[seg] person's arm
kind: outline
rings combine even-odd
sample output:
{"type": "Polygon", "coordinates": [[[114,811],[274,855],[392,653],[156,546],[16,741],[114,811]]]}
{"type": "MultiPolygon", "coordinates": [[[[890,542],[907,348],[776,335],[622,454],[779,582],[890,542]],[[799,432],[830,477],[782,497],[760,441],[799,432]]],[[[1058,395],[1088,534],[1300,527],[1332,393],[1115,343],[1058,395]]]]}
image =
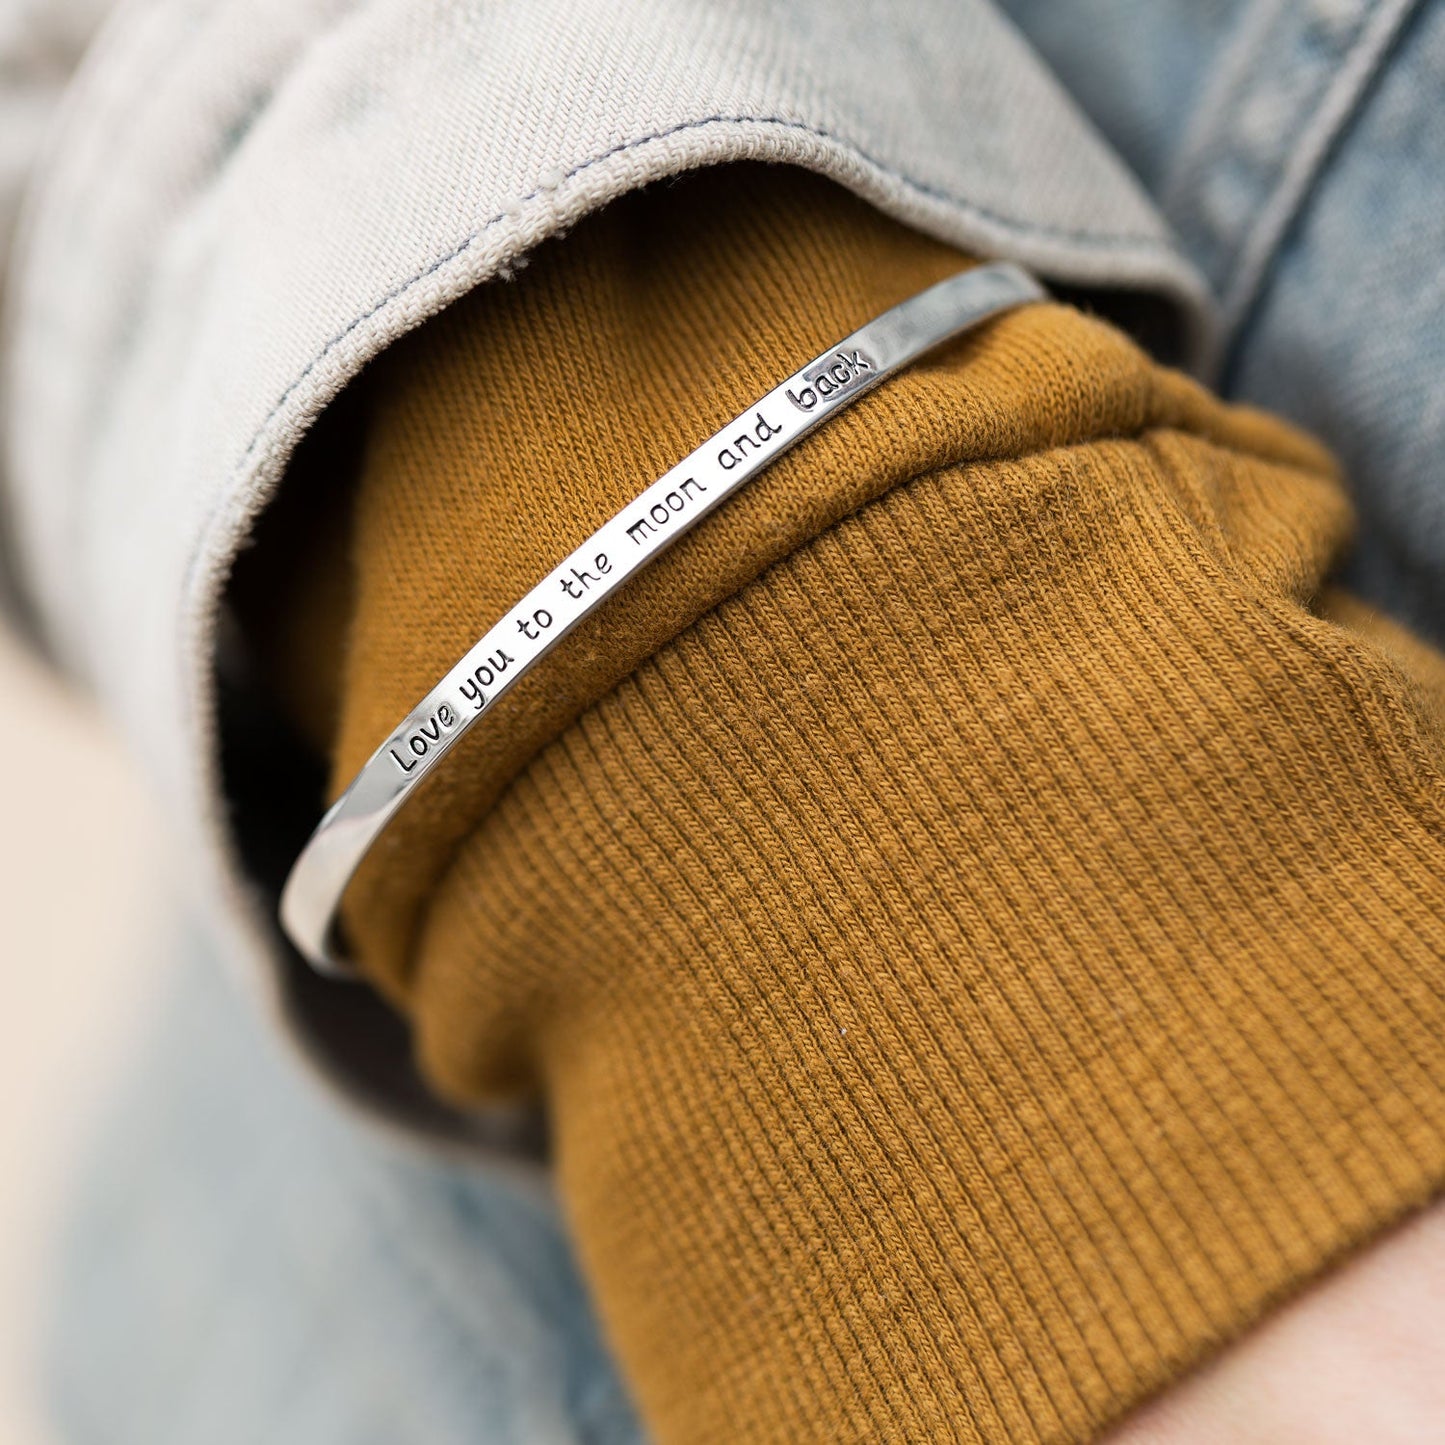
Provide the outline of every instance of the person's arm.
{"type": "MultiPolygon", "coordinates": [[[[1225,408],[1096,320],[1053,304],[1019,311],[881,388],[750,485],[566,644],[448,759],[445,778],[397,817],[350,892],[345,922],[366,974],[411,1020],[427,1078],[460,1104],[533,1091],[548,1101],[562,1190],[604,1322],[659,1441],[1087,1440],[1438,1189],[1445,1172],[1445,802],[1435,654],[1403,652],[1318,613],[1320,589],[1349,532],[1349,507],[1327,456],[1273,419],[1225,408]]],[[[711,429],[827,343],[967,260],[801,172],[736,167],[629,197],[538,252],[518,279],[471,295],[379,361],[350,544],[355,599],[313,643],[316,669],[339,657],[332,759],[338,788],[439,673],[559,557],[711,429]]]]}

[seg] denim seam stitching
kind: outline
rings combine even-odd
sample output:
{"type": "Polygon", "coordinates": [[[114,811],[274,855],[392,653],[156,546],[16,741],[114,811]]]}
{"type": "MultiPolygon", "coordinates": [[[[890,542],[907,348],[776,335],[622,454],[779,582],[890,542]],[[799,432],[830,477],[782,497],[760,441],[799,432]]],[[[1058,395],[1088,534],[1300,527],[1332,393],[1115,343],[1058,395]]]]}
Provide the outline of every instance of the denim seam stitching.
{"type": "MultiPolygon", "coordinates": [[[[710,126],[752,124],[805,133],[846,148],[864,162],[921,194],[940,199],[991,222],[999,223],[1021,232],[1064,241],[1084,241],[1107,250],[1142,245],[1159,248],[1162,238],[1142,233],[1105,234],[1086,230],[1039,226],[984,207],[942,187],[926,183],[881,160],[839,132],[778,116],[737,114],[716,114],[687,121],[621,142],[573,166],[562,175],[508,202],[506,206],[471,231],[460,243],[393,288],[324,343],[266,414],[233,470],[232,476],[246,466],[268,426],[319,363],[354,331],[404,293],[472,248],[488,231],[512,215],[517,208],[558,189],[568,181],[615,156],[680,133],[710,126]]],[[[215,509],[207,517],[207,530],[214,519],[215,509]]]]}
{"type": "Polygon", "coordinates": [[[1300,142],[1283,160],[1253,226],[1246,229],[1230,252],[1230,266],[1238,267],[1263,247],[1268,252],[1247,268],[1254,275],[1247,289],[1232,285],[1223,296],[1224,319],[1232,345],[1263,288],[1283,242],[1319,184],[1330,157],[1356,120],[1386,52],[1415,8],[1415,0],[1397,0],[1392,15],[1387,7],[1380,34],[1372,22],[1379,18],[1382,10],[1371,8],[1348,43],[1340,48],[1331,76],[1310,107],[1307,121],[1300,129],[1300,142]],[[1282,217],[1273,215],[1277,208],[1288,212],[1282,217]]]}
{"type": "MultiPolygon", "coordinates": [[[[1268,180],[1254,188],[1259,198],[1248,225],[1233,229],[1207,212],[1181,218],[1169,203],[1169,193],[1178,190],[1183,175],[1202,172],[1239,150],[1239,140],[1222,117],[1235,115],[1245,100],[1267,82],[1271,73],[1265,57],[1269,47],[1261,43],[1209,106],[1211,119],[1203,140],[1191,147],[1187,166],[1176,169],[1166,186],[1165,212],[1191,251],[1202,241],[1214,256],[1195,259],[1204,269],[1223,311],[1222,352],[1232,349],[1273,264],[1273,254],[1316,188],[1329,156],[1354,120],[1384,55],[1417,5],[1415,0],[1394,0],[1394,15],[1380,23],[1381,11],[1391,6],[1363,5],[1348,35],[1335,42],[1325,75],[1295,110],[1295,142],[1272,155],[1268,180]],[[1252,266],[1253,280],[1246,291],[1226,279],[1251,255],[1268,245],[1268,231],[1275,232],[1270,256],[1252,266]],[[1288,219],[1267,224],[1280,206],[1288,206],[1288,219]],[[1360,62],[1361,52],[1373,52],[1367,64],[1360,62]],[[1341,82],[1352,81],[1342,97],[1341,82]],[[1312,151],[1306,163],[1299,158],[1312,151]],[[1360,66],[1361,74],[1347,74],[1360,66]]],[[[1262,36],[1275,37],[1282,26],[1292,30],[1301,22],[1290,19],[1288,0],[1279,0],[1262,36]]]]}

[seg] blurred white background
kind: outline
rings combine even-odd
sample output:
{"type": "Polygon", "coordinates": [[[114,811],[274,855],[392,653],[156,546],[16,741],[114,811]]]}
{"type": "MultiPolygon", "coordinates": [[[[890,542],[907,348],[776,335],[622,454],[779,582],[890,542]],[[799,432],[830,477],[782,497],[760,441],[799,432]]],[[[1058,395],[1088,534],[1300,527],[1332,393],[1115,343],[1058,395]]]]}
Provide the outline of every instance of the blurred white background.
{"type": "Polygon", "coordinates": [[[0,753],[8,762],[0,822],[0,1203],[0,1440],[7,1445],[57,1445],[46,1426],[37,1376],[51,1243],[75,1158],[127,1047],[140,1030],[155,999],[164,963],[154,943],[165,935],[165,878],[159,828],[136,775],[89,705],[67,693],[0,628],[0,753]]]}

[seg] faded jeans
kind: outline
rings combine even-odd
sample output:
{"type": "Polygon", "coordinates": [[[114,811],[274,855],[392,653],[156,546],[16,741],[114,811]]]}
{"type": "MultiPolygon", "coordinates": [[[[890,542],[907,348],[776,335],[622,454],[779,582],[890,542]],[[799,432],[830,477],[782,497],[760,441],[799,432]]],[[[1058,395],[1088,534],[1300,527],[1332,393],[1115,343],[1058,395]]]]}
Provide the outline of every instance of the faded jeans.
{"type": "Polygon", "coordinates": [[[199,944],[192,944],[136,1072],[109,1111],[67,1232],[53,1332],[51,1394],[65,1439],[97,1445],[463,1445],[627,1445],[641,1437],[599,1337],[554,1203],[525,1175],[444,1162],[331,1105],[199,944]]]}

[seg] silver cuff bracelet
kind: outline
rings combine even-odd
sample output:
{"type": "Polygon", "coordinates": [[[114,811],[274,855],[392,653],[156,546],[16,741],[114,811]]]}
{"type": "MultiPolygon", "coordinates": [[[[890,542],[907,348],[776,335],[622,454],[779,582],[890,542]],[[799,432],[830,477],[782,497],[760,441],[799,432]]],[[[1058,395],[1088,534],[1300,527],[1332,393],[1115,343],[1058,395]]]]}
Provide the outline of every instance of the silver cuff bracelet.
{"type": "Polygon", "coordinates": [[[280,921],[291,942],[320,972],[341,977],[352,973],[337,936],[337,910],[350,879],[388,822],[457,740],[481,719],[507,690],[603,601],[721,503],[822,422],[933,348],[997,314],[1044,298],[1045,291],[1027,272],[1010,263],[996,263],[957,274],[890,309],[807,364],[717,431],[598,529],[482,636],[382,743],[321,820],[290,871],[281,896],[280,921]]]}

